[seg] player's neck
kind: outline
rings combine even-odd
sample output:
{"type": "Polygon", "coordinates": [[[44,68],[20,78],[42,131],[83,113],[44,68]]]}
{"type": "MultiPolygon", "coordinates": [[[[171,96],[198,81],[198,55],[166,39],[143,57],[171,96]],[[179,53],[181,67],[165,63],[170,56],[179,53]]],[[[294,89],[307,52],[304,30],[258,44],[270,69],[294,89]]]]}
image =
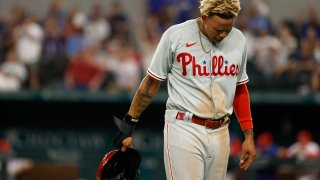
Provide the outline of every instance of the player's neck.
{"type": "Polygon", "coordinates": [[[200,31],[203,35],[207,36],[206,32],[205,32],[203,23],[201,19],[202,18],[198,18],[196,19],[198,27],[200,31]]]}
{"type": "Polygon", "coordinates": [[[207,51],[204,46],[202,40],[202,36],[201,38],[202,35],[201,34],[205,35],[206,37],[206,34],[202,32],[204,32],[203,23],[202,25],[202,21],[199,17],[197,20],[197,23],[199,31],[197,32],[199,32],[199,36],[200,42],[202,49],[206,54],[210,53],[210,50],[207,51]]]}

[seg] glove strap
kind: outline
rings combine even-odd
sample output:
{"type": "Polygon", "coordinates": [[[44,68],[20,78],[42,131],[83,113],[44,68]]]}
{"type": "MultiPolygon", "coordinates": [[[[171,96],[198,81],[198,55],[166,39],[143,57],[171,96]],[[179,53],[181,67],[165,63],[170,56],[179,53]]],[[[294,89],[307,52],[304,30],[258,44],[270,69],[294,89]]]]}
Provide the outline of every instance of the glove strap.
{"type": "Polygon", "coordinates": [[[122,146],[122,141],[128,137],[132,136],[132,134],[135,128],[138,123],[138,119],[135,119],[131,116],[127,114],[122,118],[124,119],[120,119],[115,116],[114,117],[114,122],[117,127],[119,130],[119,131],[116,135],[113,140],[113,145],[118,148],[121,148],[122,146]]]}
{"type": "Polygon", "coordinates": [[[135,128],[137,124],[137,122],[138,120],[131,117],[130,115],[126,114],[123,119],[120,119],[114,116],[114,122],[115,124],[122,133],[128,135],[132,135],[132,133],[135,128]]]}

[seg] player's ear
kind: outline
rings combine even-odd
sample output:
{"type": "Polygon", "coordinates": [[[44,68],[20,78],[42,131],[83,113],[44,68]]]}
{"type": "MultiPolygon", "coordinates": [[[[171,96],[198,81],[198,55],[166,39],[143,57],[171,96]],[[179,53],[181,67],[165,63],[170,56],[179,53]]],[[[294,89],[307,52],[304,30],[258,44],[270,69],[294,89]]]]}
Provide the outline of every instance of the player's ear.
{"type": "Polygon", "coordinates": [[[201,15],[202,22],[205,23],[206,23],[207,17],[206,15],[201,15]]]}

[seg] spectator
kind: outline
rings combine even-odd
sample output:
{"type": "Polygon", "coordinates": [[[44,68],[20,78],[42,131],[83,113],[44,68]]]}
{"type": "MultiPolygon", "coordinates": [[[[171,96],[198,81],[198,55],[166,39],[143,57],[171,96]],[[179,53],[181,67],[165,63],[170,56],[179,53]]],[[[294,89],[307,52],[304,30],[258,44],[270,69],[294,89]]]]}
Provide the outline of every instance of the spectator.
{"type": "Polygon", "coordinates": [[[99,90],[103,81],[104,81],[104,71],[96,62],[91,48],[89,47],[83,47],[83,49],[76,55],[72,58],[69,64],[66,69],[65,74],[65,88],[68,90],[87,90],[92,91],[94,92],[99,90]]]}
{"type": "Polygon", "coordinates": [[[275,144],[273,140],[273,136],[270,131],[267,131],[263,132],[257,136],[257,152],[259,156],[276,157],[278,156],[278,145],[275,144]]]}
{"type": "Polygon", "coordinates": [[[307,163],[311,164],[312,160],[319,160],[320,154],[320,148],[318,143],[314,141],[313,141],[311,132],[307,130],[300,130],[297,136],[297,141],[288,147],[287,152],[287,156],[290,158],[295,158],[297,161],[298,165],[302,164],[296,172],[298,180],[306,180],[304,179],[313,180],[317,180],[319,176],[318,176],[320,172],[318,167],[316,166],[311,166],[307,163]]]}
{"type": "Polygon", "coordinates": [[[256,29],[257,37],[256,37],[253,48],[255,56],[254,57],[254,62],[253,62],[258,69],[262,72],[267,80],[271,79],[274,73],[274,71],[279,62],[278,55],[281,44],[279,40],[276,36],[272,35],[269,33],[267,24],[263,23],[256,27],[256,29]]]}
{"type": "Polygon", "coordinates": [[[13,148],[11,144],[7,138],[6,137],[2,137],[1,133],[0,135],[0,178],[1,180],[8,179],[6,172],[7,168],[7,164],[8,158],[9,160],[13,153],[13,148]]]}
{"type": "Polygon", "coordinates": [[[66,40],[66,53],[69,59],[73,59],[75,55],[77,55],[80,51],[81,50],[83,45],[88,43],[84,35],[84,29],[86,22],[87,24],[87,19],[86,14],[82,12],[75,6],[74,6],[70,8],[67,23],[64,29],[64,36],[66,40]]]}
{"type": "Polygon", "coordinates": [[[27,70],[25,66],[17,60],[15,52],[12,48],[11,50],[7,52],[6,59],[4,63],[0,65],[0,91],[9,91],[13,92],[14,91],[18,91],[22,89],[23,85],[26,80],[28,76],[27,70]]]}
{"type": "Polygon", "coordinates": [[[49,18],[53,18],[57,20],[57,23],[59,30],[62,30],[66,24],[67,20],[67,13],[63,10],[61,2],[61,0],[51,0],[51,2],[47,10],[47,12],[45,18],[45,19],[49,18]]]}
{"type": "Polygon", "coordinates": [[[91,13],[88,19],[88,22],[84,28],[85,33],[85,37],[87,38],[88,43],[92,46],[94,46],[101,47],[102,45],[105,41],[111,34],[111,27],[109,23],[104,16],[103,11],[103,10],[99,4],[95,4],[91,10],[91,13]]]}
{"type": "Polygon", "coordinates": [[[27,68],[29,76],[28,83],[28,87],[32,90],[39,90],[39,82],[38,65],[41,55],[42,49],[42,45],[44,33],[42,28],[39,23],[36,22],[36,18],[31,15],[27,15],[24,19],[22,24],[14,29],[15,45],[17,56],[19,61],[23,63],[27,68]]]}
{"type": "Polygon", "coordinates": [[[306,130],[302,130],[298,133],[297,137],[297,141],[290,146],[287,153],[288,157],[290,158],[294,157],[301,161],[310,160],[314,160],[319,158],[320,148],[318,143],[312,140],[312,135],[310,131],[306,130]]]}
{"type": "Polygon", "coordinates": [[[122,5],[120,2],[114,1],[111,7],[111,9],[110,14],[107,15],[107,19],[110,24],[111,28],[111,38],[115,38],[123,40],[128,40],[130,31],[129,24],[129,20],[126,14],[123,10],[122,5]]]}
{"type": "Polygon", "coordinates": [[[289,59],[286,71],[290,74],[289,79],[294,80],[296,84],[296,87],[299,93],[303,95],[310,94],[312,93],[312,90],[316,90],[317,89],[315,84],[311,84],[315,82],[316,81],[312,81],[312,75],[316,72],[316,68],[320,64],[316,61],[314,53],[317,42],[315,30],[314,28],[310,27],[307,32],[308,32],[306,37],[300,39],[300,46],[299,51],[296,52],[294,56],[293,56],[289,59]]]}
{"type": "Polygon", "coordinates": [[[266,18],[269,18],[270,12],[270,0],[253,0],[252,2],[254,7],[256,8],[259,15],[266,18]]]}
{"type": "Polygon", "coordinates": [[[114,75],[114,87],[113,85],[114,90],[118,91],[119,92],[132,93],[135,91],[139,84],[139,82],[141,78],[141,65],[136,57],[136,53],[132,46],[129,44],[125,42],[123,42],[117,50],[114,55],[116,55],[111,59],[108,60],[112,61],[109,66],[110,68],[110,72],[111,70],[114,75]]]}
{"type": "Polygon", "coordinates": [[[261,160],[269,162],[266,165],[257,170],[257,179],[262,180],[276,180],[277,178],[277,167],[273,164],[274,160],[278,158],[279,149],[278,145],[274,143],[273,139],[273,135],[269,131],[265,131],[258,135],[256,139],[257,143],[256,142],[257,156],[258,157],[257,161],[261,160]]]}
{"type": "Polygon", "coordinates": [[[277,36],[279,39],[281,44],[281,48],[279,48],[279,52],[277,66],[275,67],[274,78],[278,79],[285,72],[289,57],[293,55],[298,49],[298,40],[296,37],[295,33],[295,29],[294,24],[288,21],[284,21],[278,26],[277,31],[277,36]]]}
{"type": "Polygon", "coordinates": [[[15,27],[21,24],[25,16],[25,10],[20,6],[16,5],[14,6],[13,6],[7,15],[2,18],[1,16],[0,19],[0,64],[4,60],[7,53],[14,45],[13,30],[14,32],[15,27]]]}
{"type": "Polygon", "coordinates": [[[177,16],[175,23],[180,23],[190,19],[198,17],[200,15],[198,9],[198,1],[192,0],[181,0],[176,3],[178,5],[172,5],[178,8],[178,12],[176,16],[177,16]]]}
{"type": "Polygon", "coordinates": [[[159,26],[159,21],[158,17],[154,15],[150,15],[146,20],[144,25],[139,29],[137,36],[139,40],[138,43],[141,54],[141,59],[143,67],[144,73],[146,73],[148,67],[151,61],[154,52],[160,40],[161,36],[161,30],[159,26]]]}
{"type": "Polygon", "coordinates": [[[54,16],[50,16],[44,20],[43,27],[44,32],[44,36],[42,52],[42,58],[46,60],[52,59],[56,57],[57,56],[65,56],[66,52],[65,53],[66,48],[65,43],[66,45],[65,39],[62,34],[62,31],[59,27],[57,18],[54,16]]]}
{"type": "Polygon", "coordinates": [[[63,73],[65,68],[68,61],[66,51],[66,40],[63,35],[62,30],[59,26],[57,16],[49,16],[44,20],[43,25],[44,32],[45,34],[43,44],[42,57],[39,63],[39,76],[41,88],[46,89],[54,89],[60,86],[63,78],[63,73]]]}
{"type": "Polygon", "coordinates": [[[316,7],[313,3],[309,4],[305,12],[307,13],[307,15],[304,20],[303,18],[302,21],[300,35],[301,35],[303,39],[303,37],[307,36],[307,32],[309,28],[314,28],[316,32],[316,36],[318,40],[320,37],[320,19],[318,17],[316,7]]]}

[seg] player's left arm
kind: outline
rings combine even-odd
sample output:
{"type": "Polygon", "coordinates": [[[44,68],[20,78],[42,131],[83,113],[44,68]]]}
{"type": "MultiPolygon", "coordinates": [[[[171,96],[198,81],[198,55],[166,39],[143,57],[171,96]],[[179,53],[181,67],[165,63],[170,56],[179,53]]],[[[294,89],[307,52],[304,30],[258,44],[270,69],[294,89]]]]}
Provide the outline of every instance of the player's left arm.
{"type": "Polygon", "coordinates": [[[246,84],[239,84],[241,85],[237,85],[234,99],[233,104],[234,111],[243,132],[245,136],[245,139],[242,145],[242,153],[240,161],[240,168],[244,170],[247,170],[253,162],[255,158],[256,154],[255,146],[254,143],[254,139],[253,126],[251,113],[249,93],[246,84]]]}

